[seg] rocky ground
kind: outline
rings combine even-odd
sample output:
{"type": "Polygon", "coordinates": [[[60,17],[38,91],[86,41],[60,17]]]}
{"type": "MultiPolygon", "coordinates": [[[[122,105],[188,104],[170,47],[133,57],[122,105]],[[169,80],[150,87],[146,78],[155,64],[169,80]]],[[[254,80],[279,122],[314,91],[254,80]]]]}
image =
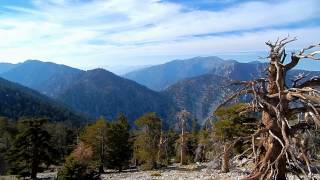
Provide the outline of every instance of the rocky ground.
{"type": "MultiPolygon", "coordinates": [[[[209,164],[203,164],[199,165],[195,164],[193,165],[184,166],[174,165],[169,167],[161,170],[151,171],[142,171],[134,170],[122,172],[121,173],[117,172],[110,172],[106,174],[102,175],[101,179],[104,180],[237,180],[242,178],[249,174],[249,170],[236,168],[232,168],[231,172],[227,173],[222,173],[218,170],[214,170],[207,167],[209,164]]],[[[287,175],[289,180],[298,180],[299,178],[291,175],[287,175]]],[[[320,174],[315,175],[315,179],[320,179],[320,174]]]]}
{"type": "MultiPolygon", "coordinates": [[[[233,167],[230,173],[222,173],[218,170],[214,170],[211,165],[213,164],[205,163],[202,164],[196,164],[184,166],[181,166],[177,164],[159,170],[147,171],[141,171],[134,169],[125,171],[120,173],[115,171],[109,171],[101,176],[101,180],[236,180],[241,179],[250,173],[248,169],[242,168],[237,168],[233,167]]],[[[57,172],[50,172],[45,173],[40,173],[37,175],[39,179],[48,179],[46,180],[56,179],[57,172]]],[[[0,180],[17,180],[18,178],[11,176],[0,176],[0,180]]],[[[289,174],[288,179],[291,180],[296,180],[300,179],[289,174]]],[[[315,175],[315,179],[320,179],[320,174],[315,175]]]]}
{"type": "Polygon", "coordinates": [[[102,175],[102,180],[221,180],[228,180],[226,179],[235,180],[245,176],[245,174],[238,170],[234,170],[229,173],[221,173],[217,170],[210,170],[205,167],[207,166],[203,164],[201,165],[194,165],[182,166],[174,165],[167,168],[161,170],[151,171],[141,171],[133,170],[120,173],[116,172],[112,172],[102,175]]]}

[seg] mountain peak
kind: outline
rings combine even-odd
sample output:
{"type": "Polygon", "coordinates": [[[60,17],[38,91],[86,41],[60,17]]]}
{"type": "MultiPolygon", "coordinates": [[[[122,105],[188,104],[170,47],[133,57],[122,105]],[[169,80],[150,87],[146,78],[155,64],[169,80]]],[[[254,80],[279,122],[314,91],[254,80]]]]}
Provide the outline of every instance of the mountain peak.
{"type": "Polygon", "coordinates": [[[102,68],[98,68],[94,69],[86,71],[86,75],[88,76],[101,77],[101,76],[104,77],[108,76],[109,77],[118,77],[118,76],[111,72],[102,68]]]}
{"type": "Polygon", "coordinates": [[[217,56],[196,56],[198,57],[194,57],[187,59],[177,59],[166,63],[164,64],[177,63],[198,63],[211,61],[217,62],[221,62],[225,61],[217,56]]]}
{"type": "Polygon", "coordinates": [[[15,82],[33,89],[35,89],[44,94],[52,97],[57,95],[59,93],[69,84],[73,82],[73,80],[80,74],[84,72],[81,70],[66,66],[67,65],[61,65],[50,62],[44,62],[37,60],[26,60],[25,62],[17,64],[12,68],[1,74],[1,77],[11,81],[15,82]]]}
{"type": "Polygon", "coordinates": [[[46,63],[44,62],[39,60],[33,59],[29,59],[23,62],[24,63],[46,63]]]}
{"type": "Polygon", "coordinates": [[[259,64],[263,62],[258,61],[251,61],[247,63],[250,64],[259,64]]]}
{"type": "Polygon", "coordinates": [[[111,73],[111,72],[106,70],[102,68],[97,68],[93,69],[86,71],[89,73],[111,73]]]}

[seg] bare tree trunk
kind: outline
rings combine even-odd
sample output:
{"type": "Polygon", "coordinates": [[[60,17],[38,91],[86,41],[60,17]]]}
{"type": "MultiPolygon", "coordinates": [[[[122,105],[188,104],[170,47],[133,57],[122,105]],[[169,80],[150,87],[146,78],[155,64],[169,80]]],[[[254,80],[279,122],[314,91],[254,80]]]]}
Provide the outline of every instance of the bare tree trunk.
{"type": "Polygon", "coordinates": [[[182,127],[181,136],[181,146],[180,157],[180,161],[181,165],[185,165],[186,164],[186,160],[185,156],[186,152],[185,142],[185,138],[184,127],[182,127]]]}
{"type": "Polygon", "coordinates": [[[320,126],[320,93],[317,89],[320,85],[320,78],[316,76],[312,77],[308,80],[304,80],[308,75],[301,74],[294,77],[292,87],[285,86],[286,73],[297,65],[301,59],[305,58],[320,61],[320,50],[305,53],[314,48],[320,48],[320,43],[311,45],[291,54],[291,61],[288,63],[285,62],[287,54],[286,55],[285,47],[287,44],[296,40],[296,38],[285,37],[273,43],[270,41],[266,42],[270,49],[269,55],[267,58],[269,62],[267,78],[259,78],[255,80],[240,82],[236,83],[246,86],[241,91],[234,94],[222,104],[224,105],[236,97],[246,94],[252,94],[252,99],[251,104],[244,110],[249,112],[256,111],[262,112],[262,123],[261,128],[252,135],[252,146],[255,163],[255,167],[250,175],[246,179],[286,179],[285,175],[287,171],[286,164],[288,162],[302,172],[306,179],[312,179],[313,177],[309,166],[310,162],[308,155],[302,141],[296,141],[296,146],[291,145],[297,139],[297,135],[301,134],[300,130],[304,129],[304,123],[300,121],[297,123],[290,119],[298,114],[303,113],[310,115],[310,120],[305,121],[310,125],[309,129],[313,126],[320,126]],[[308,174],[297,160],[300,156],[297,154],[301,154],[301,159],[308,167],[308,174]],[[259,139],[259,143],[255,144],[255,139],[259,139]],[[295,106],[288,106],[293,102],[295,106]]]}
{"type": "Polygon", "coordinates": [[[222,158],[222,162],[221,171],[224,173],[226,173],[230,171],[230,162],[229,164],[230,158],[230,145],[229,147],[226,143],[224,146],[224,152],[222,158]]]}
{"type": "MultiPolygon", "coordinates": [[[[279,141],[284,142],[283,138],[281,128],[277,122],[277,117],[275,113],[270,113],[273,112],[269,109],[267,109],[262,112],[262,122],[266,129],[273,134],[273,136],[269,134],[263,134],[261,138],[263,140],[262,144],[260,151],[262,152],[257,156],[256,167],[255,169],[247,179],[274,179],[272,178],[279,179],[286,179],[285,175],[286,169],[286,161],[284,157],[280,158],[277,165],[277,173],[275,177],[271,177],[272,173],[272,168],[269,167],[268,163],[273,162],[277,159],[281,152],[282,146],[279,141]]],[[[270,63],[268,70],[269,74],[268,75],[268,85],[267,90],[269,95],[274,94],[284,89],[284,73],[282,69],[277,69],[282,71],[277,73],[276,65],[270,63]],[[280,76],[277,79],[277,75],[280,76]],[[278,85],[276,84],[278,79],[278,85]]],[[[278,102],[280,101],[276,99],[271,102],[271,105],[276,106],[280,103],[282,107],[282,111],[285,111],[288,106],[287,101],[278,102]]],[[[278,61],[275,59],[270,61],[273,62],[278,61]]],[[[279,112],[283,115],[284,113],[279,112]]]]}
{"type": "Polygon", "coordinates": [[[186,121],[188,120],[190,113],[188,111],[184,110],[180,111],[177,115],[177,116],[181,124],[181,142],[180,159],[180,163],[181,165],[185,165],[187,163],[186,160],[186,148],[185,135],[186,121]]]}
{"type": "Polygon", "coordinates": [[[157,160],[158,164],[163,164],[163,158],[164,144],[166,140],[165,139],[163,133],[163,131],[161,131],[159,142],[158,148],[160,149],[158,149],[157,160]]]}

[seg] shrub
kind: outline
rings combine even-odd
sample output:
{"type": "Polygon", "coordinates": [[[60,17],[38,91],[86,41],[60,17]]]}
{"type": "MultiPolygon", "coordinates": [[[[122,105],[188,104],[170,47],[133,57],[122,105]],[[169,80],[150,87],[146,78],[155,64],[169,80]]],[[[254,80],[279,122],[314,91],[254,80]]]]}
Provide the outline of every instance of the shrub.
{"type": "Polygon", "coordinates": [[[92,150],[90,146],[86,146],[84,143],[80,142],[75,150],[71,153],[69,157],[67,157],[66,161],[63,167],[58,173],[58,180],[79,180],[94,179],[98,179],[98,174],[96,171],[98,164],[93,161],[92,160],[92,150]]]}

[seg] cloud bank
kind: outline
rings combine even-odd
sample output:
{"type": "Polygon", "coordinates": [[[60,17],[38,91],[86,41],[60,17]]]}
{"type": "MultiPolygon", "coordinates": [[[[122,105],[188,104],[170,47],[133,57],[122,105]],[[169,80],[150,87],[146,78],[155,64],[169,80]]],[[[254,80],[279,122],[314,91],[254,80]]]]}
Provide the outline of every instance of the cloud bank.
{"type": "MultiPolygon", "coordinates": [[[[320,40],[320,8],[320,1],[316,0],[250,1],[242,1],[230,0],[218,9],[198,8],[197,1],[185,3],[180,1],[143,0],[31,0],[28,5],[10,4],[0,4],[0,57],[2,61],[18,62],[27,59],[41,59],[83,68],[89,68],[110,65],[131,65],[154,64],[166,61],[172,58],[211,55],[219,53],[230,53],[260,51],[265,50],[264,42],[270,39],[274,40],[279,36],[297,36],[299,40],[289,48],[294,49],[320,40]]],[[[220,0],[206,0],[206,6],[212,5],[220,0]]]]}

